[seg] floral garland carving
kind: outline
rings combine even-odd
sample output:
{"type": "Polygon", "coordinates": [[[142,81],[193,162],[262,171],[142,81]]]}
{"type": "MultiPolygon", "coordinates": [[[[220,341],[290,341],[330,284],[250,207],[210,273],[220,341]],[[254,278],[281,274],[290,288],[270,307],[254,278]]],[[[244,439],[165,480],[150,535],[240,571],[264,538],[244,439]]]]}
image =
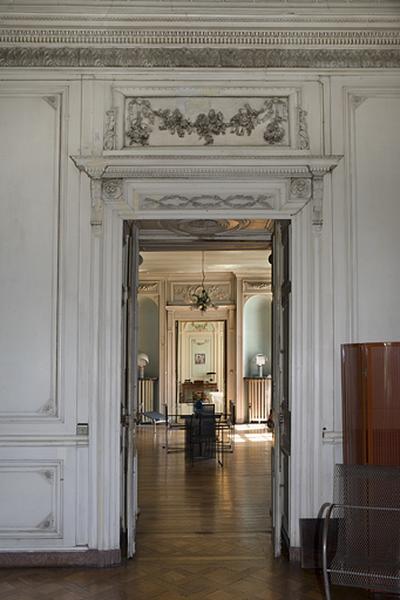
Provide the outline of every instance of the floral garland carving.
{"type": "Polygon", "coordinates": [[[166,131],[181,138],[196,132],[205,145],[213,145],[215,137],[226,134],[227,132],[241,137],[245,135],[250,136],[258,125],[265,124],[263,138],[266,144],[271,145],[283,143],[286,133],[283,124],[288,122],[288,97],[272,97],[264,98],[261,109],[256,109],[247,102],[227,121],[222,111],[211,109],[206,113],[200,113],[192,120],[183,114],[180,109],[155,109],[149,99],[137,97],[127,99],[126,135],[130,145],[149,145],[150,136],[157,125],[160,131],[166,131]]]}

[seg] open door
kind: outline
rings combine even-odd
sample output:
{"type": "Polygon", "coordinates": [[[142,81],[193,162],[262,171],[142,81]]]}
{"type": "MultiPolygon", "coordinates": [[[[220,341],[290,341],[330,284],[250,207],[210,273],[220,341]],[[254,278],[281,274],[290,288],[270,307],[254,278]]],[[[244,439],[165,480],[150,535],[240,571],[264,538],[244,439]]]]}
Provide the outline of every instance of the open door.
{"type": "Polygon", "coordinates": [[[272,332],[272,418],[274,425],[272,456],[272,520],[274,556],[280,556],[282,541],[289,549],[290,545],[289,532],[289,488],[290,466],[290,400],[289,396],[290,348],[290,313],[291,307],[290,254],[290,221],[276,221],[274,229],[272,252],[273,323],[272,332]]]}
{"type": "Polygon", "coordinates": [[[121,549],[124,557],[131,558],[135,552],[135,538],[136,520],[138,511],[137,498],[137,461],[136,438],[137,406],[137,359],[138,321],[137,298],[139,256],[138,231],[137,225],[125,221],[123,232],[123,275],[122,298],[122,383],[121,406],[121,549]]]}

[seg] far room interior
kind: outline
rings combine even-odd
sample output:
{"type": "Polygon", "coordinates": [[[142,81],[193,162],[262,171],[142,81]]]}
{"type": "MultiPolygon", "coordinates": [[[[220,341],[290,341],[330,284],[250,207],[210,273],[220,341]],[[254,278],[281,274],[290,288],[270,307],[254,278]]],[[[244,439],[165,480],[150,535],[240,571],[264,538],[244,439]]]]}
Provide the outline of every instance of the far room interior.
{"type": "Polygon", "coordinates": [[[272,272],[270,261],[272,221],[238,221],[227,225],[223,220],[214,223],[219,234],[203,236],[199,231],[201,222],[170,222],[155,230],[153,223],[140,223],[140,245],[138,303],[139,315],[137,348],[140,359],[145,361],[144,366],[138,370],[139,386],[138,412],[156,410],[163,413],[167,404],[169,415],[189,414],[196,399],[214,403],[218,412],[227,413],[231,402],[235,405],[237,422],[266,422],[270,408],[272,360],[271,338],[272,272]],[[200,306],[202,289],[207,293],[209,306],[200,306]],[[255,398],[262,393],[262,399],[255,398]]]}
{"type": "MultiPolygon", "coordinates": [[[[211,479],[215,485],[211,495],[214,512],[220,506],[222,515],[225,494],[235,497],[240,480],[248,477],[253,494],[244,493],[239,502],[243,509],[238,511],[232,533],[248,526],[246,515],[262,505],[256,526],[263,536],[271,534],[271,454],[272,432],[267,426],[271,408],[272,370],[272,238],[274,224],[272,220],[221,220],[159,222],[145,221],[137,223],[138,245],[137,324],[128,321],[128,327],[137,327],[136,352],[126,352],[137,377],[137,435],[139,486],[139,518],[136,537],[138,546],[156,532],[149,516],[157,503],[157,514],[167,517],[172,507],[161,500],[166,495],[175,494],[182,515],[207,503],[208,493],[203,499],[198,488],[198,464],[193,471],[188,464],[186,424],[199,402],[225,424],[234,425],[222,442],[223,450],[204,468],[216,471],[211,479]],[[158,476],[163,463],[168,469],[161,481],[158,476]],[[159,415],[159,426],[150,418],[152,413],[159,415]],[[185,499],[188,494],[192,499],[189,505],[185,499]],[[154,496],[154,489],[160,487],[159,493],[154,496]]],[[[219,529],[208,524],[209,533],[219,534],[219,529]]],[[[208,470],[207,486],[211,483],[208,470]]]]}

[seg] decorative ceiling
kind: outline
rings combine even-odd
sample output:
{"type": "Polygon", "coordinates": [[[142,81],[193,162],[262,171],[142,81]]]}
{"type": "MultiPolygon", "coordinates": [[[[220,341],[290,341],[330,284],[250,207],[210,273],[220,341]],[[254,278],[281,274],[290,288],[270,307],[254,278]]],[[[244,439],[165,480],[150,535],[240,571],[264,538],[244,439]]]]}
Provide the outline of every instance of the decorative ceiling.
{"type": "Polygon", "coordinates": [[[268,259],[270,252],[273,221],[268,219],[243,220],[229,219],[197,219],[193,220],[138,221],[142,262],[140,266],[140,273],[201,273],[203,252],[206,271],[212,273],[222,272],[267,274],[270,270],[268,259]]]}
{"type": "Polygon", "coordinates": [[[269,248],[273,229],[273,219],[257,219],[253,220],[245,219],[210,219],[176,220],[148,220],[138,221],[140,233],[140,245],[143,250],[165,249],[166,250],[187,248],[210,249],[242,249],[269,248]]]}
{"type": "MultiPolygon", "coordinates": [[[[270,250],[260,249],[262,250],[249,250],[245,251],[241,250],[218,250],[204,251],[204,263],[206,276],[212,273],[219,273],[232,272],[236,274],[247,274],[251,273],[266,277],[268,280],[268,274],[272,268],[268,261],[270,250]]],[[[175,251],[149,252],[141,252],[143,261],[139,268],[140,274],[155,274],[166,275],[170,273],[188,274],[191,273],[200,276],[202,268],[202,252],[185,250],[184,252],[175,251]]]]}

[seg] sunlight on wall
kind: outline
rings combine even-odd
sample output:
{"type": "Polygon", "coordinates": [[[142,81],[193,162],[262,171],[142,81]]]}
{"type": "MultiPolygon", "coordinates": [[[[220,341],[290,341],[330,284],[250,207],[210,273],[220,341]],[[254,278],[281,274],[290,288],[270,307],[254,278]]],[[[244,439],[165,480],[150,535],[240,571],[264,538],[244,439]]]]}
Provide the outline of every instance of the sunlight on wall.
{"type": "Polygon", "coordinates": [[[138,346],[139,352],[144,352],[149,356],[150,362],[145,371],[145,377],[159,377],[159,323],[158,306],[151,298],[139,296],[138,300],[139,316],[139,325],[138,346]]]}
{"type": "Polygon", "coordinates": [[[250,298],[246,303],[244,307],[243,322],[243,368],[245,377],[258,376],[258,370],[254,358],[257,353],[264,354],[267,358],[263,371],[264,376],[271,374],[271,297],[263,295],[258,295],[250,298]]]}

